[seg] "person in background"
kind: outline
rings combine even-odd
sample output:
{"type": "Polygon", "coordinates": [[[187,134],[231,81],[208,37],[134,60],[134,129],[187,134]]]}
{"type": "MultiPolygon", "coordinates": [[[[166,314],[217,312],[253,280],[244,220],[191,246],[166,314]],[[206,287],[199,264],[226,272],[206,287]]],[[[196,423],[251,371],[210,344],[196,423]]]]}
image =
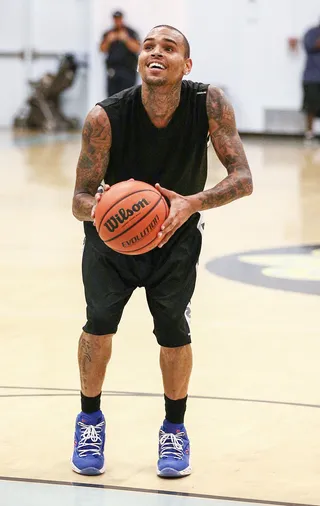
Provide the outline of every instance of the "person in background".
{"type": "Polygon", "coordinates": [[[122,11],[115,11],[113,15],[114,24],[113,28],[104,33],[102,39],[100,46],[100,51],[106,54],[107,82],[107,95],[111,96],[123,90],[131,87],[136,84],[137,74],[138,53],[140,49],[140,44],[138,35],[135,31],[124,24],[124,17],[122,11]]]}
{"type": "Polygon", "coordinates": [[[312,141],[315,137],[314,132],[314,121],[316,117],[320,117],[320,24],[308,30],[304,36],[303,42],[307,57],[303,77],[303,88],[304,92],[303,101],[303,110],[306,116],[305,140],[308,142],[312,141]]]}

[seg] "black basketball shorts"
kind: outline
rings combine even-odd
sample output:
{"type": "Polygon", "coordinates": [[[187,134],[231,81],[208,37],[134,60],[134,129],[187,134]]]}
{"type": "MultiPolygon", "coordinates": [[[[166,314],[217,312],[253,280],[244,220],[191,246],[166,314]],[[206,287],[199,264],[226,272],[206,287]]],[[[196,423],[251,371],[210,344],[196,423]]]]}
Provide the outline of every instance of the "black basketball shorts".
{"type": "Polygon", "coordinates": [[[108,248],[104,254],[98,251],[90,240],[86,240],[83,253],[82,270],[87,308],[87,321],[83,328],[85,332],[95,335],[115,334],[122,316],[123,310],[136,287],[145,287],[147,302],[154,321],[154,333],[160,346],[169,347],[179,347],[190,343],[191,339],[189,323],[190,319],[190,303],[195,287],[198,261],[201,248],[203,226],[197,213],[174,234],[167,244],[142,255],[130,256],[115,252],[108,248]]]}

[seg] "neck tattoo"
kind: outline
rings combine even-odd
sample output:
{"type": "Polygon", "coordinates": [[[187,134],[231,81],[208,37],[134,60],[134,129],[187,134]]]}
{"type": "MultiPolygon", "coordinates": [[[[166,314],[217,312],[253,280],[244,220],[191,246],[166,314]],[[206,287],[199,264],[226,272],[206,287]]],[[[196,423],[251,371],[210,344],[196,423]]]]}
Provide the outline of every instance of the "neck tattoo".
{"type": "Polygon", "coordinates": [[[181,91],[181,84],[180,82],[172,87],[165,89],[149,85],[142,87],[142,103],[151,121],[157,126],[161,128],[167,126],[179,104],[181,91]]]}

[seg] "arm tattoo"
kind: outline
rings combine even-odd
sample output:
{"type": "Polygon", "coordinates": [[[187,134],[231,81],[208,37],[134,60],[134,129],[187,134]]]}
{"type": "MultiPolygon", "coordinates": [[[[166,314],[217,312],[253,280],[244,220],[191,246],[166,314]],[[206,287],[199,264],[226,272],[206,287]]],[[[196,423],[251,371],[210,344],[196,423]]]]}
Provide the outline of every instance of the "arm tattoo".
{"type": "Polygon", "coordinates": [[[94,196],[100,183],[104,179],[109,161],[111,144],[111,128],[109,120],[103,109],[97,105],[88,115],[84,124],[82,134],[82,145],[77,167],[77,172],[73,202],[73,214],[79,219],[83,221],[90,220],[91,209],[94,204],[94,196]]]}
{"type": "Polygon", "coordinates": [[[212,143],[218,157],[228,172],[228,176],[213,188],[198,195],[201,202],[201,208],[202,210],[220,206],[239,198],[252,193],[252,178],[251,173],[241,140],[236,127],[234,112],[232,107],[220,89],[210,86],[208,90],[207,99],[207,112],[209,123],[209,130],[212,143]]]}

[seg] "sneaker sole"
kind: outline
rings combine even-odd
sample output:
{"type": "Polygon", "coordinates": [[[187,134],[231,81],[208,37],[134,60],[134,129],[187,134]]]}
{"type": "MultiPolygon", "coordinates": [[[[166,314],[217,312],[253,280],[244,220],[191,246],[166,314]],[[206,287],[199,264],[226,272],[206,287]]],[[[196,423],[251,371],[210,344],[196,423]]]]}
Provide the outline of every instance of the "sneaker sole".
{"type": "Polygon", "coordinates": [[[73,471],[79,474],[90,476],[94,476],[103,474],[105,471],[105,466],[104,466],[100,469],[99,469],[92,467],[81,469],[77,468],[71,461],[71,466],[73,471]]]}
{"type": "Polygon", "coordinates": [[[159,477],[168,478],[177,478],[187,476],[191,474],[192,470],[191,466],[189,466],[183,470],[179,471],[175,469],[171,468],[165,468],[161,470],[162,471],[157,470],[157,474],[159,477]]]}

